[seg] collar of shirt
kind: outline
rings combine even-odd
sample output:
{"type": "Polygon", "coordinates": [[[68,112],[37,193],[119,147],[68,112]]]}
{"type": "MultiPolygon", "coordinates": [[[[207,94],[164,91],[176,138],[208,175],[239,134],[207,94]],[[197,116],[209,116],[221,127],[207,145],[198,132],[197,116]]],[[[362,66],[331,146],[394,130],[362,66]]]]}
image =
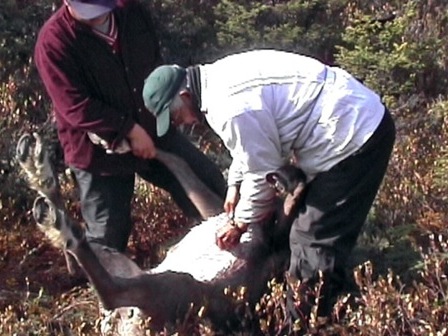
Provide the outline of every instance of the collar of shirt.
{"type": "Polygon", "coordinates": [[[109,26],[107,30],[104,32],[97,29],[92,29],[93,32],[98,36],[106,41],[109,45],[113,47],[115,45],[118,35],[118,30],[115,17],[112,13],[111,15],[110,13],[108,21],[109,26]]]}
{"type": "Polygon", "coordinates": [[[201,65],[199,65],[199,69],[201,81],[201,104],[200,109],[202,113],[207,114],[208,108],[210,104],[209,103],[207,99],[210,96],[204,93],[208,92],[207,91],[207,71],[205,66],[201,65]]]}

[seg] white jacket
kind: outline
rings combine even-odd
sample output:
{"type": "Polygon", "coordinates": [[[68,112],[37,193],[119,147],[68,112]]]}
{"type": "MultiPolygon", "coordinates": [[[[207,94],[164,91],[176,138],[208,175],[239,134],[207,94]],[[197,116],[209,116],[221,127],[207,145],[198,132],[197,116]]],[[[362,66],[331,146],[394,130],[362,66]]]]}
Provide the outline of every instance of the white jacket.
{"type": "Polygon", "coordinates": [[[379,124],[384,114],[384,108],[379,96],[341,69],[327,66],[312,58],[296,54],[272,50],[255,50],[225,57],[213,63],[200,66],[202,108],[209,124],[222,140],[231,153],[233,160],[230,168],[228,180],[229,185],[240,185],[240,199],[235,212],[235,220],[247,223],[259,222],[272,212],[274,192],[265,181],[265,174],[282,166],[293,154],[299,167],[304,171],[310,181],[320,172],[327,171],[339,162],[356,152],[368,140],[379,124]]]}

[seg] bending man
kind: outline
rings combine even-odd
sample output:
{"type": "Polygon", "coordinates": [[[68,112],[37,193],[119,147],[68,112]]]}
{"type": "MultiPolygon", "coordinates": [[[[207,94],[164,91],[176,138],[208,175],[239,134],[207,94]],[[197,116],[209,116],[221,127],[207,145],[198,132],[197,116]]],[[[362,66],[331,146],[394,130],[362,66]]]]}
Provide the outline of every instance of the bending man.
{"type": "MultiPolygon", "coordinates": [[[[233,248],[248,225],[261,223],[272,214],[274,192],[265,181],[266,173],[281,167],[292,154],[296,164],[307,176],[305,195],[292,226],[289,240],[291,252],[289,274],[302,281],[302,300],[307,298],[309,288],[317,281],[319,272],[323,274],[324,282],[317,314],[324,316],[330,313],[330,299],[343,282],[344,267],[375,197],[387,168],[395,137],[395,128],[391,116],[381,101],[379,96],[342,69],[327,66],[312,58],[276,50],[255,50],[225,57],[211,64],[193,66],[186,69],[173,65],[159,67],[146,79],[143,92],[145,106],[157,117],[157,135],[164,136],[171,124],[178,125],[199,122],[205,119],[211,127],[221,138],[233,157],[228,179],[228,190],[225,202],[225,210],[234,216],[235,225],[229,225],[218,234],[217,244],[223,248],[233,248]]],[[[295,303],[291,294],[288,301],[291,315],[294,319],[307,317],[310,308],[305,299],[301,304],[295,303]]]]}

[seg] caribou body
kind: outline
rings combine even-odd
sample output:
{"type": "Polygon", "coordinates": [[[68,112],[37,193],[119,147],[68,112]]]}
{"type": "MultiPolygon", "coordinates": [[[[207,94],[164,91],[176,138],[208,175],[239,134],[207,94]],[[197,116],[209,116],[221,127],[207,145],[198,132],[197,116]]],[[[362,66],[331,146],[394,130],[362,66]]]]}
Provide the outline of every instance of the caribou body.
{"type": "MultiPolygon", "coordinates": [[[[170,249],[165,259],[157,267],[147,270],[142,270],[124,254],[86,240],[82,226],[71,218],[66,210],[59,189],[58,178],[39,136],[24,134],[17,144],[17,159],[27,175],[30,186],[41,194],[34,202],[33,215],[39,227],[57,244],[75,258],[96,290],[105,309],[122,313],[120,317],[134,315],[137,310],[140,316],[150,317],[150,327],[156,330],[161,328],[167,323],[174,323],[185,318],[188,314],[200,312],[201,316],[207,318],[217,330],[237,330],[241,325],[242,312],[250,310],[265,292],[268,281],[284,273],[289,257],[287,240],[292,215],[304,185],[304,177],[296,170],[281,170],[268,175],[267,180],[279,189],[288,193],[276,226],[273,220],[261,225],[251,225],[238,246],[230,251],[220,250],[215,243],[215,233],[228,219],[222,212],[222,201],[201,183],[183,160],[171,154],[159,151],[156,157],[174,173],[205,220],[190,230],[182,240],[170,249]],[[238,300],[228,292],[244,288],[244,300],[238,300]],[[128,309],[135,309],[131,315],[128,309]]],[[[121,330],[122,334],[136,334],[138,327],[134,325],[132,331],[121,330]]],[[[257,328],[255,321],[253,328],[257,328]]]]}

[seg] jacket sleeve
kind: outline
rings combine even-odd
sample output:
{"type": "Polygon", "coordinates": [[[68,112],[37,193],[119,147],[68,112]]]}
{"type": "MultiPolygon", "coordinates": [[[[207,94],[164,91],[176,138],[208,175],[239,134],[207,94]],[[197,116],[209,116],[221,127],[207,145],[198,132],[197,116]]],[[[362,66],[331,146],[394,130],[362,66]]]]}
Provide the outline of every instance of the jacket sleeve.
{"type": "Polygon", "coordinates": [[[242,164],[239,160],[234,158],[229,168],[227,184],[229,185],[227,186],[237,186],[241,185],[243,179],[242,172],[242,164]]]}
{"type": "Polygon", "coordinates": [[[99,134],[127,134],[133,126],[134,122],[129,114],[117,110],[90,96],[87,88],[83,83],[83,75],[79,69],[73,50],[69,45],[68,36],[60,36],[49,28],[40,32],[35,48],[35,61],[38,71],[53,105],[58,123],[69,125],[74,128],[99,134]]]}
{"type": "Polygon", "coordinates": [[[233,158],[232,166],[236,172],[234,176],[240,176],[242,180],[240,188],[240,200],[235,210],[235,220],[246,223],[254,223],[262,221],[273,213],[275,192],[265,181],[265,174],[282,166],[283,162],[281,151],[280,141],[277,128],[271,114],[265,111],[247,111],[228,120],[224,125],[221,136],[230,151],[233,158]]]}

